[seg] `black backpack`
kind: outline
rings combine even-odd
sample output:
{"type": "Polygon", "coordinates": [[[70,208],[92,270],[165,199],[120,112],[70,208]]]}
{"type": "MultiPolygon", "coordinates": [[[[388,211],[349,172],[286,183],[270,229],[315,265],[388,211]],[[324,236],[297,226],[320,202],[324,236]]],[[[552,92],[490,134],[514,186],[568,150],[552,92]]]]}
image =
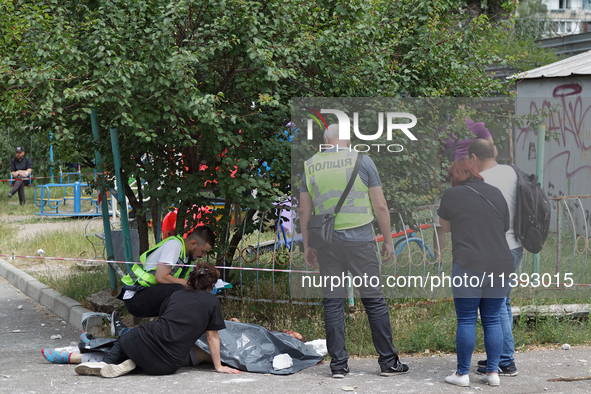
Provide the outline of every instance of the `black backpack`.
{"type": "Polygon", "coordinates": [[[516,239],[520,241],[525,249],[534,254],[540,251],[548,235],[549,231],[551,216],[551,209],[549,201],[538,181],[538,176],[534,174],[527,174],[512,164],[511,166],[517,174],[516,203],[514,222],[514,231],[516,239]]]}

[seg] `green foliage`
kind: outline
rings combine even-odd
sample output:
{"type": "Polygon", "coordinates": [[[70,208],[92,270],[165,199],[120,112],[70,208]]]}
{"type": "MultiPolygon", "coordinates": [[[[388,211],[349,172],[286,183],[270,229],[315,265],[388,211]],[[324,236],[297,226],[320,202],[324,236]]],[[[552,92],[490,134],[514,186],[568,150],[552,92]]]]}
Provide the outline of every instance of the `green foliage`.
{"type": "Polygon", "coordinates": [[[555,62],[561,59],[551,50],[542,48],[536,40],[552,36],[551,22],[547,14],[547,8],[542,0],[523,0],[518,3],[506,4],[505,11],[505,18],[497,22],[497,28],[487,31],[484,35],[488,37],[488,50],[495,54],[497,58],[496,64],[506,66],[517,71],[525,71],[555,62]]]}
{"type": "MultiPolygon", "coordinates": [[[[290,98],[300,96],[339,97],[456,96],[480,96],[506,90],[503,84],[489,76],[484,69],[496,57],[486,33],[498,29],[487,17],[470,18],[458,11],[456,1],[387,0],[330,2],[284,1],[231,1],[215,3],[203,1],[109,0],[79,1],[49,0],[43,3],[30,0],[15,2],[4,0],[0,34],[12,38],[1,47],[0,74],[2,123],[32,126],[37,139],[44,141],[51,130],[61,160],[92,165],[95,148],[102,154],[107,172],[114,175],[110,130],[118,129],[123,176],[141,179],[139,191],[126,190],[126,195],[139,216],[141,251],[148,248],[145,213],[163,206],[184,204],[178,219],[181,224],[185,209],[207,205],[210,197],[223,198],[227,205],[218,223],[208,218],[224,240],[231,202],[253,210],[268,211],[281,195],[289,194],[290,144],[284,131],[289,118],[290,98]],[[91,131],[90,113],[96,109],[101,133],[96,143],[91,131]]],[[[436,145],[425,150],[416,149],[398,160],[407,164],[397,184],[385,185],[393,190],[388,199],[406,206],[414,204],[416,195],[424,194],[424,165],[432,163],[436,145]]],[[[240,233],[229,241],[235,246],[241,237],[240,233]]],[[[246,233],[256,229],[249,220],[246,233]]]]}
{"type": "Polygon", "coordinates": [[[504,29],[489,33],[492,44],[490,49],[497,54],[501,64],[517,71],[525,71],[556,62],[561,58],[551,50],[543,48],[535,40],[541,38],[528,35],[520,34],[522,27],[524,31],[532,32],[534,28],[530,27],[524,28],[525,24],[529,21],[522,18],[516,18],[504,29]]]}
{"type": "Polygon", "coordinates": [[[547,13],[548,11],[547,7],[543,0],[524,0],[519,2],[519,4],[516,10],[515,25],[515,36],[522,40],[532,41],[544,38],[551,37],[553,34],[551,27],[552,22],[547,13]]]}
{"type": "Polygon", "coordinates": [[[506,57],[507,63],[510,67],[514,68],[519,71],[526,71],[559,61],[562,58],[555,54],[552,50],[543,48],[536,42],[530,39],[520,39],[516,37],[512,37],[505,41],[504,47],[500,48],[506,57]]]}
{"type": "Polygon", "coordinates": [[[521,17],[535,16],[540,16],[540,14],[546,13],[548,10],[547,6],[543,0],[523,0],[519,2],[517,9],[517,14],[521,17]]]}

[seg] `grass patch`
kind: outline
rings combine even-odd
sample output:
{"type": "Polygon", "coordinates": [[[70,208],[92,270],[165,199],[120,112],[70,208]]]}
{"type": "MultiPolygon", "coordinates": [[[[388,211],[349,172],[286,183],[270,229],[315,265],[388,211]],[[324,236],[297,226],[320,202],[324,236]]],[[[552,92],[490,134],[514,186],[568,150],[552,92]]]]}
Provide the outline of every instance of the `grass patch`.
{"type": "Polygon", "coordinates": [[[47,256],[56,256],[78,258],[94,258],[94,252],[90,243],[86,240],[82,231],[76,229],[72,230],[62,230],[42,232],[33,239],[28,239],[22,247],[28,254],[35,253],[38,248],[44,249],[47,256]]]}
{"type": "Polygon", "coordinates": [[[456,316],[452,300],[443,300],[439,302],[417,306],[408,306],[394,309],[391,313],[391,319],[393,328],[395,333],[394,338],[394,342],[399,351],[405,353],[419,353],[423,352],[427,349],[435,351],[448,352],[455,352],[455,344],[456,316]]]}
{"type": "MultiPolygon", "coordinates": [[[[454,353],[455,349],[457,320],[454,307],[453,300],[441,300],[437,302],[391,308],[390,314],[393,330],[393,342],[399,352],[409,354],[416,353],[423,354],[427,348],[431,352],[454,353]]],[[[325,337],[322,306],[285,304],[257,303],[223,299],[221,303],[225,319],[235,317],[244,322],[259,324],[273,330],[296,330],[310,340],[325,337]]],[[[588,319],[557,318],[531,319],[523,316],[516,319],[514,327],[515,349],[524,350],[530,346],[562,344],[567,342],[571,344],[590,344],[589,331],[591,327],[588,319]]],[[[356,300],[357,312],[345,314],[346,324],[347,349],[350,355],[360,357],[377,356],[372,342],[368,319],[360,300],[356,300]]],[[[476,327],[476,341],[475,352],[485,353],[482,327],[479,322],[476,327]]]]}
{"type": "Polygon", "coordinates": [[[19,203],[18,194],[15,194],[12,198],[8,198],[8,194],[12,189],[8,182],[0,182],[0,216],[17,216],[34,215],[38,210],[34,202],[34,194],[35,184],[24,188],[25,192],[26,204],[21,206],[19,203]]]}
{"type": "Polygon", "coordinates": [[[75,268],[65,275],[55,271],[41,272],[31,273],[35,277],[41,282],[62,294],[79,302],[86,308],[93,309],[87,300],[87,296],[97,292],[106,287],[109,287],[109,280],[107,268],[106,266],[90,271],[80,271],[75,268]]]}
{"type": "Polygon", "coordinates": [[[16,225],[12,223],[2,221],[0,224],[0,254],[11,254],[12,251],[15,250],[17,245],[15,245],[14,238],[15,233],[17,230],[16,225]]]}
{"type": "Polygon", "coordinates": [[[545,345],[549,344],[556,345],[561,345],[565,343],[581,345],[582,344],[591,344],[591,339],[589,333],[591,329],[591,324],[588,318],[583,319],[567,317],[545,317],[529,318],[525,316],[521,316],[516,319],[513,332],[516,350],[522,349],[534,345],[545,345]]]}

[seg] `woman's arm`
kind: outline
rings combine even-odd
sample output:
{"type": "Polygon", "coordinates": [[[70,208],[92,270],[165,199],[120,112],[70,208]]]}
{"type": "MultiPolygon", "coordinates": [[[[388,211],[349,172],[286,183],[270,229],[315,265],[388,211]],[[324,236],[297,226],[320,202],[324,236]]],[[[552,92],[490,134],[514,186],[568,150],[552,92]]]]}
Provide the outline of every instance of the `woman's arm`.
{"type": "Polygon", "coordinates": [[[442,230],[446,233],[452,232],[451,231],[451,225],[450,221],[443,219],[440,216],[439,220],[442,230]]]}
{"type": "Polygon", "coordinates": [[[220,342],[218,332],[217,330],[210,330],[206,332],[206,336],[211,357],[216,371],[222,373],[227,373],[231,374],[236,373],[240,373],[240,371],[230,367],[224,366],[221,364],[220,349],[220,342]]]}

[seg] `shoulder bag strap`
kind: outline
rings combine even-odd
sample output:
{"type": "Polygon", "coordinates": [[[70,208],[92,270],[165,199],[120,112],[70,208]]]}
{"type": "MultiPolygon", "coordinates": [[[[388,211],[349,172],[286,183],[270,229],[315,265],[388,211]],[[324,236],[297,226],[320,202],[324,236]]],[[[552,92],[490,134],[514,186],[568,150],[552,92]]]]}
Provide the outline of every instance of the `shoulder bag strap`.
{"type": "Polygon", "coordinates": [[[356,160],[355,166],[350,179],[334,210],[334,215],[338,214],[355,180],[360,168],[362,160],[363,153],[359,153],[356,160]]]}
{"type": "Polygon", "coordinates": [[[482,197],[483,198],[492,206],[502,220],[503,218],[502,216],[492,202],[489,200],[482,194],[471,187],[467,185],[463,185],[482,197]]]}

